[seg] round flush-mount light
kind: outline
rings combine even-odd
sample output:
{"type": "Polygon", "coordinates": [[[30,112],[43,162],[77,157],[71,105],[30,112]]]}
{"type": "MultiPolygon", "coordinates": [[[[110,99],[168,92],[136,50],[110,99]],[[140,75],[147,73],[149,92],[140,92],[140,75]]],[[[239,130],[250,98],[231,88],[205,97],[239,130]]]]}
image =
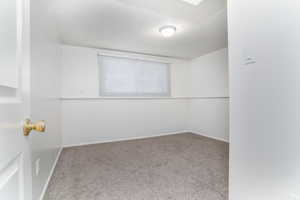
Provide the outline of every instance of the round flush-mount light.
{"type": "Polygon", "coordinates": [[[165,37],[172,37],[176,32],[176,28],[175,26],[167,25],[168,26],[164,26],[160,28],[159,27],[159,32],[165,37]]]}

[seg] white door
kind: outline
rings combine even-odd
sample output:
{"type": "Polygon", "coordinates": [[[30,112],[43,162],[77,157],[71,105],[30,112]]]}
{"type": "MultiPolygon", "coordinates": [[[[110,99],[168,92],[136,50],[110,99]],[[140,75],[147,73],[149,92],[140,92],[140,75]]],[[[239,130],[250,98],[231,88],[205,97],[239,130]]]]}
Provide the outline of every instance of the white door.
{"type": "Polygon", "coordinates": [[[0,200],[31,200],[32,191],[31,184],[31,172],[30,147],[28,137],[23,135],[22,122],[30,114],[29,101],[30,76],[29,53],[29,0],[0,0],[0,200]]]}

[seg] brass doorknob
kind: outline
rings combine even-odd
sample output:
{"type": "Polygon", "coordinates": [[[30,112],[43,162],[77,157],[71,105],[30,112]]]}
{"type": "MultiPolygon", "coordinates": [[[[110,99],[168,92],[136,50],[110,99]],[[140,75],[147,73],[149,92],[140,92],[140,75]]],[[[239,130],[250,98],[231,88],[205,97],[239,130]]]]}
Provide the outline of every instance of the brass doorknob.
{"type": "Polygon", "coordinates": [[[46,121],[39,121],[35,123],[32,123],[30,119],[26,119],[24,122],[23,126],[23,130],[24,136],[28,136],[32,130],[34,130],[40,132],[45,132],[46,127],[45,122],[46,121]]]}

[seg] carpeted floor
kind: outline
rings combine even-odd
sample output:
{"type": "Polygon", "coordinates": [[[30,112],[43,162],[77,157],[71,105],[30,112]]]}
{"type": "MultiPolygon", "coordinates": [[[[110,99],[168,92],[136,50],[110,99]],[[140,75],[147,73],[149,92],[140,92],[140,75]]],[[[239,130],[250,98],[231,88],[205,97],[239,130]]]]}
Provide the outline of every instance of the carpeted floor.
{"type": "Polygon", "coordinates": [[[47,190],[44,200],[228,200],[228,144],[190,133],[181,134],[144,139],[91,145],[64,149],[61,156],[47,190]]]}

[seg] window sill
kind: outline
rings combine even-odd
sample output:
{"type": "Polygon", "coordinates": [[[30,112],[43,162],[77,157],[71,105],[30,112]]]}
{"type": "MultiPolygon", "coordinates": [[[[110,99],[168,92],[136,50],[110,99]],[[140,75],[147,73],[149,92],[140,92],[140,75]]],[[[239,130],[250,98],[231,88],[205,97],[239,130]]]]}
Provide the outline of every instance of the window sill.
{"type": "Polygon", "coordinates": [[[216,96],[212,97],[61,97],[60,100],[165,100],[182,99],[229,99],[229,97],[227,96],[216,96]]]}

